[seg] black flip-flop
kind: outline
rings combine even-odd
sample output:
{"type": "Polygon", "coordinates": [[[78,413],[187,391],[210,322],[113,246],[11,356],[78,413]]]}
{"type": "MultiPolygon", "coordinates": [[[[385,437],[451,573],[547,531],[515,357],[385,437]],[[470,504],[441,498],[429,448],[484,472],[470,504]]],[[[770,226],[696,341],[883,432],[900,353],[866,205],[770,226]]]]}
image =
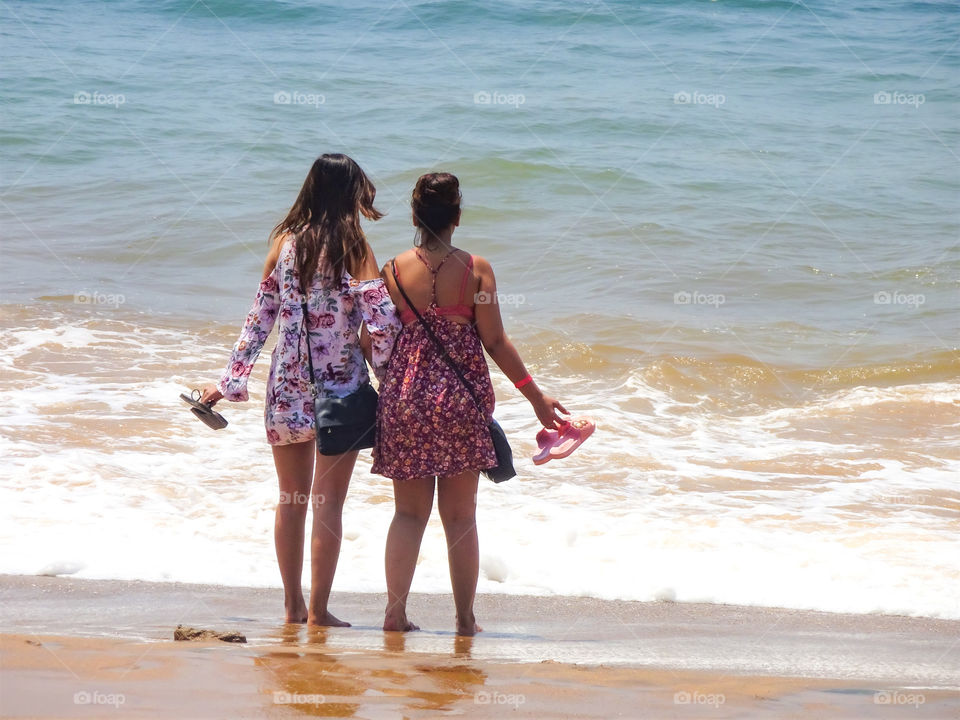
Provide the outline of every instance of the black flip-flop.
{"type": "Polygon", "coordinates": [[[200,420],[212,429],[217,430],[225,428],[228,424],[227,420],[223,416],[216,412],[208,405],[199,401],[203,394],[198,390],[195,389],[191,391],[191,397],[181,393],[180,398],[191,405],[191,412],[200,420]]]}

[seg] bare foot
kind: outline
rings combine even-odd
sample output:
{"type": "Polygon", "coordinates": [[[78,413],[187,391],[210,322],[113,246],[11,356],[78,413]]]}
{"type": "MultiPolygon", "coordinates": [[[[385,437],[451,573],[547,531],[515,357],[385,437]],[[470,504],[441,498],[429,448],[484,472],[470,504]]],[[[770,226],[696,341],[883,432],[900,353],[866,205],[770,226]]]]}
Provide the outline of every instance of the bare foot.
{"type": "Polygon", "coordinates": [[[306,605],[302,597],[299,602],[293,605],[293,607],[285,603],[285,622],[289,624],[302,624],[308,621],[308,613],[306,605]]]}
{"type": "Polygon", "coordinates": [[[475,617],[471,615],[467,622],[461,622],[459,615],[457,618],[457,635],[464,636],[472,636],[483,631],[482,627],[476,622],[475,617]]]}
{"type": "Polygon", "coordinates": [[[404,632],[421,630],[419,627],[408,620],[405,614],[385,616],[383,627],[383,631],[395,631],[404,632]]]}
{"type": "Polygon", "coordinates": [[[339,619],[327,611],[326,613],[321,616],[315,616],[311,613],[308,619],[308,625],[312,626],[335,627],[351,627],[350,623],[339,619]]]}

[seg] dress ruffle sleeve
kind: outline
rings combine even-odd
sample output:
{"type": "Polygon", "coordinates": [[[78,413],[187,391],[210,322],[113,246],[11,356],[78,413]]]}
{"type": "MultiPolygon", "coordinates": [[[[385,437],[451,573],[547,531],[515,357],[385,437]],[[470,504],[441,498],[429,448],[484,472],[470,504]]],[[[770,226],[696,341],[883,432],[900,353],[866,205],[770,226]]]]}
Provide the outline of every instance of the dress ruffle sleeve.
{"type": "Polygon", "coordinates": [[[239,337],[233,349],[230,359],[218,384],[218,389],[228,401],[248,401],[247,381],[258,356],[275,324],[280,303],[280,296],[278,280],[279,262],[271,274],[260,283],[253,305],[246,319],[239,337]]]}
{"type": "Polygon", "coordinates": [[[371,340],[371,351],[374,375],[382,382],[397,337],[402,327],[394,304],[382,279],[376,278],[371,280],[351,282],[355,298],[371,340]]]}

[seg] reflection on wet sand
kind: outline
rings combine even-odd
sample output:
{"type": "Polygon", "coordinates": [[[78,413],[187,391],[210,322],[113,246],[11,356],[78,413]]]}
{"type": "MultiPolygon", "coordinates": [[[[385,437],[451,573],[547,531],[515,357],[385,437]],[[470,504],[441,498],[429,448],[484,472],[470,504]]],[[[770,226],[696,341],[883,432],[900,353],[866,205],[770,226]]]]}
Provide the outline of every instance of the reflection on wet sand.
{"type": "Polygon", "coordinates": [[[454,637],[454,657],[471,659],[472,655],[472,650],[474,637],[470,636],[460,636],[458,635],[454,637]]]}
{"type": "Polygon", "coordinates": [[[300,640],[300,632],[303,626],[301,624],[291,623],[286,623],[280,627],[279,631],[277,634],[282,644],[299,644],[300,640]]]}
{"type": "Polygon", "coordinates": [[[400,632],[385,631],[383,634],[383,647],[385,651],[395,653],[403,653],[406,648],[406,633],[400,632]]]}
{"type": "Polygon", "coordinates": [[[330,629],[285,625],[274,634],[280,644],[265,649],[254,659],[255,667],[265,672],[261,692],[272,695],[274,704],[288,707],[308,716],[353,717],[363,708],[392,713],[416,711],[447,711],[456,703],[466,701],[472,704],[487,680],[487,673],[466,661],[471,659],[472,638],[454,637],[449,657],[406,652],[406,634],[397,632],[383,632],[383,651],[392,656],[388,666],[381,653],[335,647],[328,644],[330,629]]]}

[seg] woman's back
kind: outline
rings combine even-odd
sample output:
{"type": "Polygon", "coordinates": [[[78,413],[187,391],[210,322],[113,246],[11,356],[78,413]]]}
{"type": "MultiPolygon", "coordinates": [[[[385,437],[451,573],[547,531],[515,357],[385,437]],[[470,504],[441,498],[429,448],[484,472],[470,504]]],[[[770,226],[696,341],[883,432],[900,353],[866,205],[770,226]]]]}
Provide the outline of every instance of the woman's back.
{"type": "Polygon", "coordinates": [[[457,614],[457,634],[472,635],[480,631],[473,610],[479,567],[476,509],[479,472],[499,464],[489,425],[496,402],[484,350],[529,400],[545,426],[558,427],[560,404],[542,394],[504,332],[498,306],[496,280],[488,261],[452,247],[452,236],[461,219],[459,179],[449,173],[429,173],[419,178],[411,197],[412,221],[417,230],[415,246],[388,263],[383,274],[404,323],[380,389],[377,435],[372,471],[393,479],[397,508],[389,531],[385,556],[388,598],[383,630],[402,631],[418,629],[406,616],[406,604],[424,531],[436,494],[447,543],[451,582],[457,614]],[[422,316],[422,323],[411,310],[410,302],[422,316]],[[403,290],[400,294],[395,273],[403,290]]]}
{"type": "MultiPolygon", "coordinates": [[[[470,323],[474,321],[474,309],[480,282],[473,272],[474,259],[468,252],[459,249],[431,251],[419,246],[400,254],[393,261],[400,284],[418,311],[422,314],[435,304],[437,313],[455,322],[470,323]]],[[[417,320],[404,301],[399,305],[402,320],[406,325],[417,320]]],[[[388,286],[395,291],[396,285],[392,273],[388,267],[388,286]]]]}
{"type": "MultiPolygon", "coordinates": [[[[322,382],[325,394],[342,397],[369,380],[357,332],[362,321],[366,324],[371,340],[373,365],[378,370],[385,368],[397,330],[393,304],[380,277],[358,281],[345,267],[337,283],[325,283],[323,272],[316,271],[306,284],[307,294],[302,293],[296,254],[296,237],[290,236],[280,240],[276,264],[263,280],[219,387],[222,394],[229,400],[246,400],[248,378],[258,355],[274,324],[279,324],[277,345],[273,353],[267,389],[268,415],[274,414],[278,424],[286,412],[302,413],[307,389],[307,329],[311,333],[309,346],[318,380],[322,382]],[[302,308],[304,301],[308,307],[308,323],[304,326],[302,308]]],[[[307,428],[307,419],[298,417],[288,422],[307,428]]],[[[268,440],[287,439],[284,434],[268,433],[268,440]]]]}

